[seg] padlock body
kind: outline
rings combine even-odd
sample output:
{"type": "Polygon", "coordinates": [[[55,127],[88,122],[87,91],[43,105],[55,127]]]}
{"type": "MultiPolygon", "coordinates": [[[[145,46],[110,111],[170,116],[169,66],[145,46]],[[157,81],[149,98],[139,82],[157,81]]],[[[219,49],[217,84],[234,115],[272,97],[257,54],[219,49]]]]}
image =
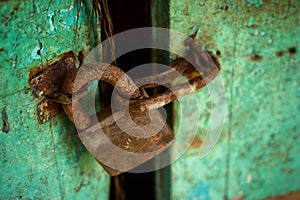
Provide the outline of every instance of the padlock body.
{"type": "Polygon", "coordinates": [[[153,158],[167,149],[174,141],[174,135],[167,123],[158,110],[154,110],[143,112],[128,113],[121,111],[112,114],[111,107],[106,107],[97,114],[98,120],[94,119],[94,125],[83,131],[79,131],[79,136],[82,142],[91,154],[98,160],[108,173],[112,176],[129,171],[139,166],[153,158]]]}

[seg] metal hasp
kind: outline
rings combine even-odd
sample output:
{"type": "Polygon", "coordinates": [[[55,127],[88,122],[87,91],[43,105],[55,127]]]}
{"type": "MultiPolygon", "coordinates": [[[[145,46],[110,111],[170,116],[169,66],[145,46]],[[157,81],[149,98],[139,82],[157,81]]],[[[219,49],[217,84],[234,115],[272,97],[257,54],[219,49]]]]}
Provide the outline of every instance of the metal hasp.
{"type": "Polygon", "coordinates": [[[68,52],[61,55],[59,60],[43,68],[35,67],[37,68],[31,68],[30,73],[30,80],[29,80],[32,90],[33,94],[37,97],[43,98],[36,107],[39,123],[44,123],[52,119],[56,115],[62,111],[61,104],[66,103],[71,103],[69,102],[63,102],[71,98],[70,96],[68,97],[61,92],[61,88],[66,78],[72,76],[72,74],[76,72],[76,59],[73,52],[68,52]]]}
{"type": "MultiPolygon", "coordinates": [[[[84,63],[78,71],[75,67],[74,56],[71,54],[47,68],[30,80],[34,93],[38,96],[42,95],[46,97],[38,106],[38,113],[41,124],[50,119],[59,111],[57,104],[61,104],[65,112],[71,121],[76,125],[81,141],[88,150],[99,162],[110,175],[114,176],[133,169],[148,161],[168,148],[174,140],[174,136],[170,128],[160,114],[156,109],[165,105],[183,96],[201,88],[214,79],[219,73],[220,65],[216,58],[209,52],[208,58],[214,62],[217,68],[208,71],[203,65],[200,73],[191,63],[182,58],[179,58],[170,63],[170,70],[160,74],[133,80],[125,73],[115,66],[103,63],[84,63]],[[87,83],[94,80],[104,81],[114,85],[118,92],[116,99],[118,107],[116,112],[110,106],[103,109],[94,116],[90,116],[86,113],[79,100],[88,94],[87,83]],[[151,88],[164,83],[171,83],[174,79],[178,78],[178,72],[188,78],[188,83],[182,83],[162,93],[149,97],[144,88],[151,88]],[[123,154],[124,150],[128,152],[139,153],[141,155],[137,157],[130,154],[123,154]],[[84,76],[78,76],[80,69],[85,70],[84,76]],[[42,104],[48,106],[47,112],[41,109],[42,104]],[[122,166],[112,167],[114,163],[122,163],[122,166]],[[141,88],[137,87],[138,83],[146,83],[141,88]],[[111,143],[119,149],[111,148],[111,143]],[[129,108],[123,105],[129,102],[129,108]],[[57,70],[61,71],[55,75],[57,70]],[[157,84],[146,84],[155,82],[157,84]],[[62,69],[59,66],[64,65],[62,69]],[[59,73],[62,71],[66,73],[59,73]]],[[[196,53],[202,51],[187,40],[186,44],[190,46],[190,50],[189,55],[198,61],[204,58],[196,53]]]]}

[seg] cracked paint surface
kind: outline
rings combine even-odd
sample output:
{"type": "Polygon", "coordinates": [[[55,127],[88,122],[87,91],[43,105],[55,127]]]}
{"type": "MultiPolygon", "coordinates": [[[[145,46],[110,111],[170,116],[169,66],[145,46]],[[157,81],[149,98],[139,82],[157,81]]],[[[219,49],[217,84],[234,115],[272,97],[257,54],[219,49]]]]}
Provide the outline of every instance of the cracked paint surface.
{"type": "Polygon", "coordinates": [[[272,1],[252,0],[238,1],[234,0],[226,1],[209,1],[171,0],[170,17],[171,28],[188,34],[192,26],[199,26],[200,30],[196,40],[207,49],[215,52],[220,51],[218,57],[221,64],[221,75],[225,85],[227,100],[227,115],[221,137],[214,149],[206,158],[200,159],[198,155],[200,146],[210,122],[210,102],[208,89],[201,90],[196,94],[200,101],[201,118],[198,122],[194,120],[193,113],[195,105],[190,103],[188,98],[184,99],[184,109],[181,113],[177,104],[176,109],[175,131],[196,131],[198,125],[197,137],[190,148],[182,158],[172,164],[172,199],[222,199],[226,197],[230,199],[241,197],[247,200],[262,199],[266,197],[300,190],[300,136],[300,118],[299,114],[300,106],[299,86],[300,46],[300,6],[299,1],[272,1]],[[228,10],[220,9],[227,2],[228,10]],[[293,48],[298,50],[294,53],[293,48]]]}
{"type": "Polygon", "coordinates": [[[0,67],[1,97],[0,106],[1,110],[5,108],[10,129],[7,133],[0,131],[0,157],[1,161],[0,168],[1,173],[0,180],[0,199],[107,199],[109,192],[109,176],[95,160],[85,149],[78,138],[75,128],[62,112],[49,123],[39,124],[35,111],[38,100],[31,92],[28,81],[29,69],[36,66],[45,65],[48,61],[57,59],[59,55],[72,50],[77,56],[80,50],[85,55],[99,40],[100,35],[99,24],[95,24],[95,20],[92,14],[92,7],[91,2],[81,1],[48,1],[34,0],[32,1],[20,1],[0,2],[0,67]]]}

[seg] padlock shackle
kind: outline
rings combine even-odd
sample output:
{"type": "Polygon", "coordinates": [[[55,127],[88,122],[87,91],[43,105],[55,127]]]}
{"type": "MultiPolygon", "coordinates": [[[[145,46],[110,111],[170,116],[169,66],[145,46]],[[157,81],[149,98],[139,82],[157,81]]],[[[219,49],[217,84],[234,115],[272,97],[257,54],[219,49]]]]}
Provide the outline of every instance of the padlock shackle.
{"type": "Polygon", "coordinates": [[[211,81],[219,74],[219,70],[217,69],[216,69],[209,75],[204,78],[201,76],[197,76],[197,77],[190,80],[186,83],[183,83],[179,85],[172,87],[172,90],[170,89],[162,93],[157,94],[149,97],[146,97],[142,99],[134,99],[130,100],[130,108],[132,112],[136,111],[138,112],[146,110],[150,110],[159,108],[176,100],[188,94],[190,94],[199,89],[205,86],[211,81]]]}
{"type": "Polygon", "coordinates": [[[72,94],[72,101],[66,104],[66,103],[62,104],[64,110],[70,120],[74,123],[74,118],[81,119],[76,121],[76,127],[81,130],[85,129],[92,125],[92,121],[79,102],[80,99],[86,94],[86,90],[81,90],[90,82],[96,80],[103,81],[111,84],[116,87],[116,88],[121,95],[126,98],[132,98],[136,99],[142,95],[140,90],[128,75],[120,69],[118,67],[104,63],[84,63],[80,68],[73,76],[68,78],[65,82],[62,88],[63,92],[72,94]]]}

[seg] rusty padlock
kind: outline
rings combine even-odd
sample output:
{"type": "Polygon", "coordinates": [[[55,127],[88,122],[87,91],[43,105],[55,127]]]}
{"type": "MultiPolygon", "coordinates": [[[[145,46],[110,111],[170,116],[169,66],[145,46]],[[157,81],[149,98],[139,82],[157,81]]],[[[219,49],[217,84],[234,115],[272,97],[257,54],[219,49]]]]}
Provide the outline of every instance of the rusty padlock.
{"type": "Polygon", "coordinates": [[[148,95],[143,91],[135,86],[134,82],[122,71],[117,67],[110,65],[95,63],[89,63],[80,67],[86,72],[78,73],[82,77],[74,81],[75,76],[65,81],[62,91],[67,94],[72,92],[73,96],[73,100],[72,104],[63,104],[63,107],[68,116],[75,124],[78,129],[80,139],[89,152],[95,157],[109,174],[113,176],[129,171],[148,161],[168,148],[174,140],[174,136],[170,128],[161,115],[158,110],[144,110],[135,106],[134,110],[117,108],[117,112],[113,113],[110,106],[103,109],[91,118],[84,110],[78,100],[87,93],[81,89],[89,82],[95,80],[105,81],[115,86],[121,96],[135,99],[142,99],[148,95]],[[131,97],[127,95],[132,93],[131,97]],[[70,82],[74,82],[73,86],[70,82]]]}
{"type": "Polygon", "coordinates": [[[75,69],[74,54],[55,64],[51,72],[55,73],[59,69],[71,60],[74,66],[67,75],[57,77],[57,79],[65,79],[62,87],[49,77],[45,77],[47,73],[42,73],[42,78],[37,77],[30,80],[33,87],[39,93],[48,94],[44,100],[39,103],[37,107],[45,104],[44,110],[52,115],[41,115],[40,124],[50,119],[60,110],[55,108],[59,108],[56,104],[62,104],[65,112],[71,121],[74,122],[78,130],[81,141],[91,154],[95,157],[112,177],[126,171],[131,171],[167,149],[174,141],[174,135],[169,127],[156,109],[169,103],[204,86],[215,78],[219,73],[220,69],[220,65],[216,58],[209,52],[208,53],[217,67],[200,70],[202,74],[195,75],[195,67],[188,60],[202,60],[198,63],[203,67],[207,66],[202,58],[200,50],[190,45],[192,53],[190,59],[179,58],[173,61],[169,66],[176,70],[170,70],[163,73],[139,79],[134,81],[117,67],[111,65],[100,63],[94,63],[86,64],[80,67],[79,71],[75,69]],[[114,85],[119,94],[117,100],[120,105],[120,109],[111,109],[115,106],[105,108],[91,118],[84,110],[79,101],[83,97],[89,93],[85,86],[88,82],[93,80],[99,80],[107,82],[114,85]],[[143,88],[149,88],[170,82],[178,76],[178,72],[188,78],[188,83],[179,85],[173,87],[172,91],[168,90],[160,94],[148,97],[143,88]],[[47,93],[49,83],[56,83],[55,89],[47,93]],[[87,71],[78,79],[74,80],[82,68],[87,71]],[[122,102],[126,98],[128,106],[124,108],[122,102]],[[145,84],[140,88],[136,87],[141,83],[145,84]],[[56,105],[50,108],[49,103],[56,105]]]}

